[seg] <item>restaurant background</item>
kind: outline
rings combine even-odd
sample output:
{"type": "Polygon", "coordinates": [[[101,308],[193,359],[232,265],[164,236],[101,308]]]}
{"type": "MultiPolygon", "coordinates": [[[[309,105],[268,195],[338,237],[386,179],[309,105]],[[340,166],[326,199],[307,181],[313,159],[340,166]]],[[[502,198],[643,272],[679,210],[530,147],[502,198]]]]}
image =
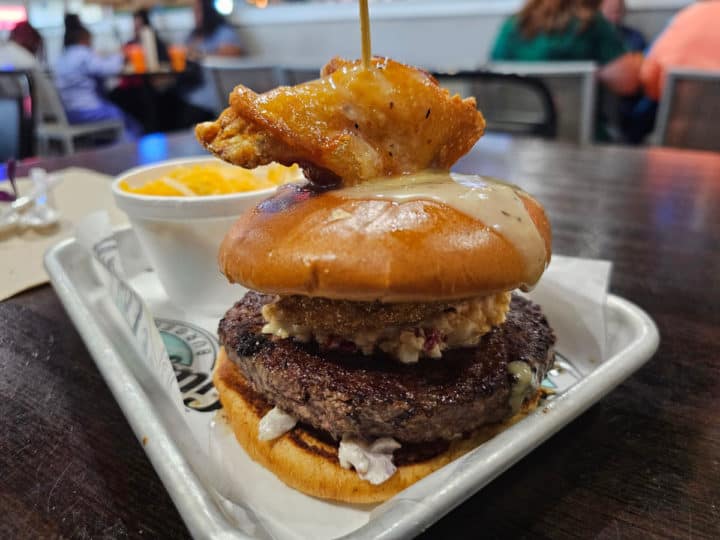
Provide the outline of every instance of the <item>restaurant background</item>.
{"type": "MultiPolygon", "coordinates": [[[[485,63],[501,22],[508,16],[517,11],[522,4],[520,0],[390,0],[371,3],[374,52],[409,63],[442,70],[475,68],[485,63]]],[[[258,1],[256,5],[244,1],[220,0],[215,5],[238,29],[250,56],[271,56],[279,61],[320,64],[328,59],[329,54],[356,58],[359,33],[356,2],[343,1],[272,2],[268,4],[258,1]]],[[[61,52],[63,29],[62,23],[64,11],[78,12],[93,34],[95,47],[102,51],[115,51],[132,36],[132,19],[129,11],[115,10],[110,6],[74,0],[25,1],[30,22],[39,29],[46,43],[47,59],[51,63],[61,52]]],[[[675,12],[690,3],[685,0],[629,0],[626,24],[639,29],[649,41],[661,31],[675,12]]],[[[152,20],[161,37],[168,43],[183,43],[193,26],[192,11],[189,7],[158,7],[176,2],[145,2],[159,8],[153,10],[152,20]]],[[[19,5],[17,1],[1,1],[0,6],[19,5]]],[[[143,2],[130,3],[134,8],[143,2]]]]}

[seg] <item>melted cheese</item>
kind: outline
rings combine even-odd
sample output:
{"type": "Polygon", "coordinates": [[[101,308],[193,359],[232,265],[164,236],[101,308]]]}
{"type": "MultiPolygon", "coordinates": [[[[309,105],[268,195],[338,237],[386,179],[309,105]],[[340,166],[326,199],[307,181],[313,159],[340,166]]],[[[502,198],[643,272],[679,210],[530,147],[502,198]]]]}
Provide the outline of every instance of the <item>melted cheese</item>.
{"type": "Polygon", "coordinates": [[[508,372],[513,376],[515,380],[511,387],[510,400],[510,404],[513,414],[517,413],[520,409],[526,397],[528,397],[537,386],[531,368],[526,362],[520,361],[513,361],[508,364],[508,372]]]}
{"type": "MultiPolygon", "coordinates": [[[[512,244],[525,260],[533,275],[539,275],[544,268],[546,260],[546,249],[544,241],[520,197],[524,192],[517,187],[492,178],[454,173],[429,171],[411,175],[389,178],[381,178],[339,190],[336,194],[347,198],[392,200],[400,203],[412,200],[431,200],[450,206],[476,220],[495,231],[512,244]]],[[[534,284],[526,284],[528,288],[534,284]]]]}

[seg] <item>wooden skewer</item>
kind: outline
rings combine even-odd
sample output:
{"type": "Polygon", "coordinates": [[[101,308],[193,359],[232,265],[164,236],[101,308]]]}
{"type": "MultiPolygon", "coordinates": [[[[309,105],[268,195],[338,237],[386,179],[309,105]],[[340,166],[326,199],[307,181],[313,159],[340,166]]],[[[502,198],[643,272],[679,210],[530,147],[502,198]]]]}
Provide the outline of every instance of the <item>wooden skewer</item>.
{"type": "Polygon", "coordinates": [[[359,0],[360,19],[362,42],[362,55],[363,65],[365,69],[370,69],[371,65],[371,49],[370,28],[369,17],[368,0],[359,0]]]}

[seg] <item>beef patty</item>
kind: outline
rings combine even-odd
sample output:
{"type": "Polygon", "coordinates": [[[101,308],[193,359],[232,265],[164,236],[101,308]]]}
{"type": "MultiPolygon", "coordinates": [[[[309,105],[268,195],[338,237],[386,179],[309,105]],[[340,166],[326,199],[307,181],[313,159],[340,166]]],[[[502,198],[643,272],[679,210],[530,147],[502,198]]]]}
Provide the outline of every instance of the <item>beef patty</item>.
{"type": "Polygon", "coordinates": [[[505,323],[485,335],[477,347],[447,350],[441,360],[427,359],[413,365],[399,364],[380,353],[370,356],[339,351],[319,351],[315,344],[271,337],[261,333],[263,322],[261,306],[273,300],[272,296],[250,292],[229,310],[219,324],[219,335],[228,355],[254,389],[269,402],[309,425],[339,439],[344,433],[371,439],[384,436],[393,437],[403,443],[418,443],[459,437],[483,425],[501,421],[511,415],[510,396],[515,377],[508,370],[508,362],[521,361],[528,363],[537,380],[542,380],[553,361],[552,347],[555,337],[539,307],[519,296],[514,296],[505,323]]]}

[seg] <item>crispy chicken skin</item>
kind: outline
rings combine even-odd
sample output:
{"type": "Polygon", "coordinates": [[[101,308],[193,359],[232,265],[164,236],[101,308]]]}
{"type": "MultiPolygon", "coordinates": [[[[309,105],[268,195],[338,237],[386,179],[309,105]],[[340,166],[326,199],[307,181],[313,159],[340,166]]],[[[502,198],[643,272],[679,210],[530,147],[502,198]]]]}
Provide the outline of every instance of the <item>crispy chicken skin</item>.
{"type": "Polygon", "coordinates": [[[369,70],[363,69],[362,62],[334,58],[323,68],[320,79],[290,87],[281,87],[259,95],[239,84],[230,95],[230,105],[216,121],[199,124],[195,131],[201,143],[221,159],[237,165],[250,168],[276,161],[287,165],[298,162],[311,179],[323,183],[340,180],[345,185],[353,185],[371,178],[407,174],[427,169],[446,170],[472,147],[483,133],[485,122],[473,98],[462,99],[459,95],[452,96],[427,72],[384,58],[375,57],[369,70]]]}

